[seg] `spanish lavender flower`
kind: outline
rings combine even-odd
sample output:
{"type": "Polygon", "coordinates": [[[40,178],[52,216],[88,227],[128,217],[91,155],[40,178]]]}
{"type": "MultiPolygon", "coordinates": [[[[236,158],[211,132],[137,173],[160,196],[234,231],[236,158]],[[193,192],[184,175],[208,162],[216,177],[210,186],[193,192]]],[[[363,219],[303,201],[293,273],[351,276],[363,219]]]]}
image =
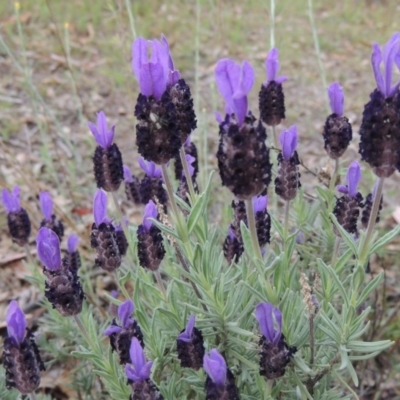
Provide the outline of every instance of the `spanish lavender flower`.
{"type": "Polygon", "coordinates": [[[227,367],[225,360],[221,354],[216,349],[212,349],[209,354],[204,354],[203,367],[207,375],[205,386],[206,394],[206,400],[238,400],[239,398],[238,390],[235,384],[235,379],[232,373],[227,367]]]}
{"type": "Polygon", "coordinates": [[[330,158],[337,159],[341,157],[347,148],[352,138],[352,127],[348,119],[343,115],[344,101],[344,97],[342,88],[336,81],[328,87],[328,93],[332,114],[328,116],[324,126],[323,136],[324,140],[324,147],[330,158]]]}
{"type": "Polygon", "coordinates": [[[131,341],[130,350],[130,356],[131,364],[125,364],[125,370],[128,380],[128,384],[130,384],[133,392],[129,400],[161,400],[164,398],[159,393],[156,386],[154,384],[150,379],[151,370],[153,363],[152,361],[146,362],[145,354],[139,340],[134,336],[131,341]]]}
{"type": "Polygon", "coordinates": [[[3,365],[6,371],[6,385],[7,389],[15,388],[23,394],[28,394],[33,392],[39,387],[40,381],[40,371],[46,370],[45,368],[32,334],[30,330],[26,327],[26,321],[25,316],[19,307],[17,302],[13,300],[8,307],[6,319],[8,336],[4,339],[3,365]]]}
{"type": "MultiPolygon", "coordinates": [[[[364,229],[367,229],[369,222],[371,214],[373,204],[373,200],[376,193],[376,187],[375,185],[373,193],[369,193],[366,198],[365,201],[362,213],[361,221],[364,229]]],[[[382,210],[383,200],[383,196],[381,196],[377,217],[375,222],[378,223],[380,219],[380,211],[382,210]]]]}
{"type": "Polygon", "coordinates": [[[138,119],[136,143],[140,154],[147,160],[153,161],[157,164],[164,164],[177,155],[180,147],[185,141],[192,130],[196,128],[196,119],[193,108],[193,102],[189,88],[178,72],[174,67],[167,40],[163,36],[161,42],[157,40],[148,41],[140,37],[134,41],[132,48],[132,68],[140,87],[140,92],[135,109],[135,115],[138,119]],[[150,60],[147,53],[150,49],[152,53],[150,60]]]}
{"type": "Polygon", "coordinates": [[[97,255],[95,262],[97,266],[109,272],[116,270],[121,265],[122,257],[118,244],[117,235],[115,227],[107,217],[107,196],[105,192],[100,189],[95,193],[93,205],[94,217],[95,221],[92,226],[91,239],[91,244],[92,248],[96,249],[97,255]]]}
{"type": "Polygon", "coordinates": [[[223,245],[223,249],[224,255],[229,264],[233,262],[238,262],[240,258],[244,251],[243,242],[237,238],[234,232],[231,227],[228,228],[228,234],[225,239],[223,245]]]}
{"type": "Polygon", "coordinates": [[[374,173],[380,178],[390,177],[396,169],[400,171],[400,97],[398,93],[398,89],[400,85],[400,79],[393,85],[393,70],[395,63],[399,69],[400,67],[399,59],[400,55],[400,33],[396,32],[386,44],[383,49],[376,43],[373,46],[371,61],[377,87],[370,95],[370,100],[364,107],[362,123],[360,129],[361,141],[360,139],[359,149],[362,159],[370,164],[374,173]],[[383,64],[383,72],[381,69],[381,64],[383,64]]]}
{"type": "Polygon", "coordinates": [[[77,274],[77,270],[70,267],[68,263],[68,256],[61,260],[60,245],[58,237],[55,232],[43,226],[39,231],[36,238],[37,246],[37,253],[40,260],[44,266],[44,275],[46,276],[45,287],[45,297],[60,314],[65,317],[75,315],[80,313],[82,308],[82,303],[85,296],[77,274]]]}
{"type": "MultiPolygon", "coordinates": [[[[195,180],[199,171],[198,162],[198,153],[197,148],[194,142],[191,141],[191,137],[189,136],[185,142],[183,147],[186,155],[189,155],[195,159],[195,160],[192,164],[194,168],[193,174],[192,175],[192,179],[195,180]]],[[[175,176],[177,180],[180,180],[184,173],[182,163],[179,155],[175,157],[175,162],[174,166],[175,172],[175,176]]]]}
{"type": "Polygon", "coordinates": [[[220,120],[220,141],[217,155],[220,174],[223,185],[228,187],[238,199],[245,200],[261,193],[270,182],[271,178],[271,165],[269,161],[269,152],[265,145],[266,131],[260,121],[256,125],[256,120],[247,107],[247,95],[250,91],[254,82],[254,71],[250,64],[243,61],[242,67],[229,59],[222,59],[217,64],[215,71],[216,80],[219,91],[226,103],[226,116],[224,121],[220,120]]]}
{"type": "Polygon", "coordinates": [[[264,376],[268,379],[275,379],[285,375],[285,368],[290,361],[290,359],[296,351],[296,347],[289,347],[282,332],[282,315],[278,308],[269,303],[262,303],[264,302],[258,304],[255,310],[256,317],[258,321],[262,335],[259,344],[261,348],[260,355],[260,375],[264,376]]]}
{"type": "Polygon", "coordinates": [[[70,234],[67,241],[67,252],[66,257],[68,261],[68,263],[71,269],[73,269],[78,270],[81,266],[81,261],[80,254],[77,248],[79,241],[79,237],[75,234],[70,234]]]}
{"type": "Polygon", "coordinates": [[[31,232],[31,225],[29,217],[25,209],[20,206],[20,188],[16,185],[11,193],[6,189],[2,189],[2,203],[6,210],[8,227],[11,236],[14,242],[21,246],[28,244],[28,239],[31,232]]]}
{"type": "Polygon", "coordinates": [[[124,177],[125,187],[125,191],[128,201],[130,201],[134,203],[135,204],[141,204],[140,193],[139,191],[140,183],[139,179],[135,176],[132,173],[129,167],[125,165],[123,165],[124,177]]]}
{"type": "Polygon", "coordinates": [[[275,180],[275,192],[283,199],[287,201],[291,200],[296,197],[297,190],[301,185],[299,180],[300,176],[298,169],[299,162],[298,155],[296,150],[298,138],[297,127],[294,125],[285,130],[284,129],[280,135],[280,139],[282,150],[278,155],[278,168],[277,177],[275,180]]]}
{"type": "Polygon", "coordinates": [[[282,76],[278,77],[279,63],[279,58],[278,60],[279,53],[277,49],[273,48],[268,54],[266,60],[266,69],[267,81],[262,84],[259,94],[259,108],[261,120],[268,125],[273,126],[280,124],[283,118],[285,120],[285,108],[284,95],[282,87],[282,83],[287,80],[287,76],[282,76]]]}
{"type": "Polygon", "coordinates": [[[112,350],[118,352],[120,359],[120,363],[123,365],[131,362],[129,353],[131,344],[131,339],[134,337],[138,339],[142,347],[144,348],[143,335],[140,328],[135,319],[131,318],[134,310],[134,303],[130,300],[128,300],[118,306],[118,317],[120,325],[117,324],[116,319],[113,319],[111,326],[105,330],[104,335],[109,336],[112,350]]]}
{"type": "Polygon", "coordinates": [[[263,196],[253,197],[253,207],[255,215],[256,227],[258,241],[261,248],[270,242],[270,235],[271,221],[269,213],[267,212],[268,196],[263,196]]]}
{"type": "Polygon", "coordinates": [[[145,208],[143,222],[137,229],[138,245],[138,256],[141,267],[154,271],[157,270],[165,254],[165,250],[163,244],[161,232],[149,219],[150,218],[157,219],[158,213],[156,206],[151,199],[145,208]]]}
{"type": "Polygon", "coordinates": [[[49,192],[41,191],[39,195],[40,204],[42,213],[44,218],[41,222],[40,227],[46,227],[50,229],[56,233],[60,241],[62,240],[64,233],[64,228],[63,224],[60,219],[59,221],[53,212],[53,202],[49,192]]]}
{"type": "MultiPolygon", "coordinates": [[[[353,234],[357,234],[357,223],[360,212],[359,208],[361,207],[363,198],[361,194],[358,191],[358,185],[361,178],[361,172],[359,164],[357,162],[353,162],[348,169],[346,177],[347,181],[347,186],[339,185],[336,189],[344,195],[338,199],[334,208],[333,212],[341,226],[348,232],[353,234]]],[[[334,226],[334,231],[337,236],[341,236],[339,232],[334,226]]]]}
{"type": "Polygon", "coordinates": [[[188,321],[187,325],[185,329],[181,331],[177,338],[177,347],[178,357],[181,363],[181,367],[192,368],[198,371],[203,365],[203,358],[205,353],[203,336],[201,331],[195,327],[195,315],[191,315],[188,321]]]}
{"type": "Polygon", "coordinates": [[[112,126],[109,130],[105,114],[102,111],[97,114],[97,123],[96,125],[90,122],[88,124],[91,131],[94,136],[98,146],[96,147],[93,159],[94,167],[94,171],[97,187],[109,192],[117,191],[124,177],[122,156],[118,147],[113,141],[115,132],[115,126],[112,126]]]}
{"type": "Polygon", "coordinates": [[[142,180],[140,186],[140,195],[142,204],[147,204],[151,200],[156,202],[156,198],[159,203],[163,205],[164,211],[166,214],[167,210],[168,196],[163,186],[163,182],[162,173],[161,169],[153,162],[147,161],[140,157],[139,159],[139,163],[142,169],[146,175],[142,180]]]}

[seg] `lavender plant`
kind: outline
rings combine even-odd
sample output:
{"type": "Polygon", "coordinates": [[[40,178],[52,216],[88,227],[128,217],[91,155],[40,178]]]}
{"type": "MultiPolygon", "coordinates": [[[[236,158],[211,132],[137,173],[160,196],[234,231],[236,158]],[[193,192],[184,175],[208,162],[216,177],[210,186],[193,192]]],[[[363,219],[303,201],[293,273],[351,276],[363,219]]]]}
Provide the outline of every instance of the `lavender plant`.
{"type": "MultiPolygon", "coordinates": [[[[66,256],[61,258],[60,235],[54,222],[51,199],[42,193],[41,201],[46,223],[36,235],[38,258],[44,266],[42,273],[32,264],[32,281],[44,289],[46,317],[56,339],[62,325],[76,347],[72,354],[89,365],[104,384],[104,398],[121,399],[306,399],[327,400],[356,398],[354,388],[359,384],[355,364],[375,356],[393,344],[388,340],[364,341],[372,308],[370,295],[382,283],[383,273],[371,278],[365,272],[370,255],[383,247],[400,232],[400,227],[378,238],[375,225],[378,221],[383,180],[398,169],[399,83],[392,85],[392,72],[400,56],[400,34],[394,34],[383,51],[375,44],[372,59],[377,85],[364,111],[359,152],[380,179],[373,193],[364,205],[359,189],[362,185],[360,164],[355,161],[347,169],[346,184],[336,187],[342,196],[336,200],[334,188],[316,187],[314,201],[308,201],[300,184],[298,146],[301,137],[295,125],[283,130],[273,150],[278,151],[276,168],[272,168],[265,124],[273,128],[285,119],[285,110],[282,83],[287,78],[278,76],[278,52],[274,48],[268,53],[266,64],[268,81],[262,86],[259,98],[259,119],[250,111],[248,96],[254,83],[254,71],[249,63],[236,64],[232,59],[220,59],[215,69],[217,87],[225,103],[225,116],[218,115],[219,145],[216,156],[221,181],[233,197],[230,226],[219,226],[209,221],[213,173],[203,189],[194,183],[198,171],[197,150],[189,135],[197,126],[190,89],[173,64],[167,39],[148,41],[140,37],[133,44],[133,68],[140,90],[135,109],[138,162],[146,174],[141,183],[123,163],[113,126],[109,131],[104,113],[98,113],[97,124],[88,124],[98,144],[93,161],[97,190],[94,196],[91,246],[96,252],[94,265],[81,265],[77,248],[78,236],[69,236],[66,256]],[[106,297],[117,313],[99,312],[101,305],[85,297],[78,275],[99,268],[112,279],[124,299],[112,292],[106,297]],[[127,226],[121,214],[117,222],[108,217],[108,191],[114,198],[123,179],[129,199],[145,204],[142,223],[136,228],[127,226]],[[269,207],[267,194],[280,197],[277,208],[269,207]],[[384,78],[378,66],[383,60],[386,68],[384,78]],[[268,187],[275,174],[275,194],[268,187]],[[175,165],[175,181],[171,178],[172,160],[175,165]],[[137,250],[133,257],[128,248],[137,250]]],[[[38,388],[41,365],[36,348],[24,335],[25,323],[21,312],[13,301],[7,319],[9,336],[5,350],[7,383],[24,393],[32,393],[38,388]],[[29,353],[32,376],[27,387],[13,369],[16,362],[12,357],[23,348],[29,353]]],[[[338,160],[352,139],[351,127],[343,114],[343,93],[338,83],[329,87],[333,115],[326,120],[324,131],[325,148],[331,158],[338,160]]],[[[13,192],[3,191],[3,203],[7,210],[11,235],[20,245],[27,245],[30,231],[29,216],[19,205],[19,191],[17,187],[13,192]]]]}

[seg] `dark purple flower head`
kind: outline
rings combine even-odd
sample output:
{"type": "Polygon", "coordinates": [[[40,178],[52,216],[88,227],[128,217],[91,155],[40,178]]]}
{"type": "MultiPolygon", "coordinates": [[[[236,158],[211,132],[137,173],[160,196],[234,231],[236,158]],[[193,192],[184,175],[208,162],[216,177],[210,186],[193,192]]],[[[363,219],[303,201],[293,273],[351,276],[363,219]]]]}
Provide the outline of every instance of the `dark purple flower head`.
{"type": "Polygon", "coordinates": [[[55,232],[43,226],[39,231],[36,238],[37,248],[37,253],[40,260],[48,270],[53,271],[57,271],[61,266],[61,261],[60,244],[59,239],[55,232]]]}
{"type": "Polygon", "coordinates": [[[143,225],[146,231],[148,232],[153,224],[149,219],[150,218],[157,219],[158,213],[157,208],[155,204],[152,200],[150,200],[145,207],[143,221],[143,225]]]}
{"type": "Polygon", "coordinates": [[[270,83],[268,82],[274,81],[279,84],[280,84],[287,80],[288,79],[286,76],[282,76],[278,77],[279,65],[279,53],[277,49],[273,48],[268,54],[265,62],[266,68],[267,81],[265,84],[270,83]]]}
{"type": "Polygon", "coordinates": [[[41,191],[39,195],[39,196],[41,211],[43,215],[47,221],[52,221],[53,209],[53,202],[49,192],[41,191]]]}
{"type": "Polygon", "coordinates": [[[343,115],[344,103],[344,97],[343,90],[339,83],[337,82],[333,82],[328,88],[328,94],[330,102],[330,106],[332,113],[336,114],[337,116],[341,116],[343,115]]]}
{"type": "Polygon", "coordinates": [[[287,129],[288,130],[283,130],[280,135],[279,139],[281,144],[283,157],[285,160],[289,160],[293,155],[293,154],[297,147],[298,135],[297,128],[294,124],[287,129]]]}
{"type": "Polygon", "coordinates": [[[256,196],[252,198],[254,211],[256,213],[262,211],[263,211],[267,208],[268,200],[268,196],[267,195],[263,196],[256,196]]]}
{"type": "Polygon", "coordinates": [[[70,253],[74,253],[77,249],[77,248],[79,241],[79,237],[75,234],[70,234],[68,238],[67,243],[68,252],[70,253]]]}
{"type": "Polygon", "coordinates": [[[248,108],[247,94],[250,92],[254,82],[254,71],[251,65],[247,62],[243,61],[242,66],[229,59],[223,59],[217,62],[215,70],[215,75],[218,89],[226,103],[226,113],[230,114],[235,113],[238,125],[242,125],[247,114],[248,108]]]}
{"type": "Polygon", "coordinates": [[[26,326],[26,322],[25,315],[19,307],[17,301],[14,300],[10,302],[7,312],[6,319],[8,337],[13,339],[15,343],[19,345],[23,342],[25,335],[26,326]]]}
{"type": "Polygon", "coordinates": [[[179,80],[180,76],[179,72],[175,70],[166,37],[162,36],[161,41],[155,39],[151,41],[143,38],[137,38],[132,45],[132,68],[135,76],[138,81],[141,93],[145,96],[154,96],[156,100],[160,100],[167,87],[174,84],[179,80]],[[151,49],[151,56],[150,61],[148,53],[151,49]]]}
{"type": "Polygon", "coordinates": [[[124,177],[124,181],[128,183],[132,183],[133,181],[133,177],[132,173],[130,169],[127,165],[123,165],[124,177]]]}
{"type": "Polygon", "coordinates": [[[195,323],[195,315],[191,315],[186,326],[185,331],[178,335],[178,339],[179,339],[185,342],[189,342],[192,340],[193,330],[195,323]]]}
{"type": "Polygon", "coordinates": [[[161,168],[158,167],[154,162],[145,160],[141,157],[139,157],[139,162],[140,166],[142,169],[146,174],[148,176],[152,178],[157,178],[161,177],[162,173],[161,168]]]}
{"type": "Polygon", "coordinates": [[[19,197],[20,193],[20,188],[16,185],[11,193],[6,189],[2,189],[2,202],[5,208],[7,213],[17,212],[21,209],[20,205],[20,201],[19,197]]]}
{"type": "Polygon", "coordinates": [[[204,370],[214,383],[219,386],[225,385],[227,376],[227,366],[224,358],[216,349],[212,349],[209,354],[204,354],[203,366],[204,370]]]}
{"type": "Polygon", "coordinates": [[[271,344],[276,345],[279,341],[281,337],[282,331],[282,315],[278,308],[271,304],[267,303],[261,302],[256,307],[255,311],[256,317],[259,323],[260,329],[263,335],[271,344]]]}
{"type": "Polygon", "coordinates": [[[106,117],[103,111],[102,111],[97,114],[97,123],[96,125],[91,122],[88,123],[89,128],[94,136],[97,143],[104,149],[106,149],[110,147],[113,141],[114,137],[115,130],[115,126],[112,126],[110,131],[108,128],[106,117]]]}
{"type": "Polygon", "coordinates": [[[153,363],[152,361],[146,362],[146,360],[144,352],[139,341],[136,337],[133,337],[131,342],[130,351],[130,356],[132,364],[127,364],[125,367],[125,371],[128,378],[134,382],[141,382],[149,379],[153,363]]]}
{"type": "Polygon", "coordinates": [[[93,206],[94,219],[97,226],[98,227],[99,227],[101,223],[109,223],[110,221],[107,217],[107,195],[103,190],[99,189],[100,190],[97,190],[94,197],[93,206]]]}
{"type": "Polygon", "coordinates": [[[358,191],[358,185],[362,176],[360,167],[358,163],[359,162],[353,162],[348,169],[346,177],[347,182],[347,186],[339,185],[335,188],[340,192],[346,194],[350,197],[353,198],[357,195],[358,191]]]}
{"type": "Polygon", "coordinates": [[[397,91],[400,85],[400,80],[393,85],[392,86],[393,68],[395,63],[400,70],[400,32],[396,32],[389,40],[383,48],[382,50],[378,43],[373,44],[371,59],[374,74],[378,90],[380,91],[385,98],[392,97],[397,91]],[[383,70],[382,72],[381,65],[383,63],[383,70]]]}

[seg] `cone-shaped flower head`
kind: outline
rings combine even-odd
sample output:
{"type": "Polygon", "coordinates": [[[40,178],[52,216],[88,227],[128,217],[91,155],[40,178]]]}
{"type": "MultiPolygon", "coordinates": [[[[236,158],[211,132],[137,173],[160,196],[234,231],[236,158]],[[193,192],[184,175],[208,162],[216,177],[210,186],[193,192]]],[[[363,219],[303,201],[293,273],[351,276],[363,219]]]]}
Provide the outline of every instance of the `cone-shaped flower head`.
{"type": "Polygon", "coordinates": [[[153,363],[152,361],[146,362],[145,354],[140,343],[137,338],[133,337],[131,342],[130,351],[130,356],[132,364],[127,364],[125,367],[125,371],[128,379],[134,382],[140,382],[149,379],[153,363]]]}
{"type": "Polygon", "coordinates": [[[91,122],[88,123],[89,128],[94,136],[97,143],[104,149],[106,149],[110,147],[113,141],[115,132],[115,126],[113,126],[109,130],[106,117],[103,111],[100,111],[97,115],[97,121],[96,125],[91,122]]]}
{"type": "Polygon", "coordinates": [[[145,160],[141,157],[139,157],[139,162],[140,166],[147,176],[154,178],[160,178],[162,174],[161,168],[158,167],[154,162],[145,160]]]}
{"type": "Polygon", "coordinates": [[[264,337],[273,345],[277,345],[280,340],[282,333],[282,315],[278,308],[271,304],[262,302],[257,305],[255,311],[256,317],[259,323],[260,329],[264,337]]]}
{"type": "Polygon", "coordinates": [[[332,113],[336,114],[337,116],[341,116],[343,115],[344,105],[344,97],[343,90],[339,83],[337,82],[333,82],[328,88],[328,94],[330,102],[330,106],[332,113]]]}
{"type": "Polygon", "coordinates": [[[393,85],[393,70],[395,63],[400,70],[400,32],[395,32],[383,48],[382,48],[376,43],[373,44],[371,59],[372,66],[378,90],[380,91],[385,98],[393,97],[397,91],[400,85],[400,79],[393,85]]]}
{"type": "Polygon", "coordinates": [[[140,91],[145,97],[154,96],[156,100],[160,100],[168,85],[174,84],[179,80],[180,76],[179,72],[175,71],[167,40],[164,36],[160,40],[149,40],[139,37],[133,42],[132,49],[132,68],[135,76],[139,84],[140,91]],[[149,60],[149,51],[151,51],[151,56],[149,60]]]}
{"type": "Polygon", "coordinates": [[[274,81],[279,84],[280,84],[289,79],[285,76],[278,76],[279,66],[279,53],[277,49],[276,48],[272,48],[270,52],[268,53],[265,64],[266,68],[267,81],[266,84],[272,81],[274,81]]]}
{"type": "Polygon", "coordinates": [[[293,155],[297,147],[298,137],[297,127],[295,125],[291,125],[287,130],[283,130],[280,135],[280,142],[282,147],[282,151],[283,157],[285,160],[289,160],[293,155]]]}
{"type": "Polygon", "coordinates": [[[220,386],[225,385],[227,376],[227,366],[224,358],[216,349],[212,349],[209,354],[204,354],[203,368],[207,374],[216,385],[220,386]]]}
{"type": "Polygon", "coordinates": [[[144,211],[143,224],[144,227],[147,232],[149,231],[153,224],[151,220],[149,218],[157,219],[158,213],[157,208],[155,204],[151,199],[146,206],[144,211]]]}
{"type": "Polygon", "coordinates": [[[192,339],[193,331],[195,324],[195,315],[191,315],[188,321],[187,325],[185,329],[182,333],[178,335],[178,339],[179,339],[185,342],[190,342],[192,339]]]}
{"type": "Polygon", "coordinates": [[[11,301],[7,311],[6,319],[7,327],[8,337],[12,338],[17,345],[21,344],[25,337],[26,323],[25,315],[19,307],[16,300],[11,301]]]}
{"type": "Polygon", "coordinates": [[[40,260],[49,271],[55,271],[59,270],[61,266],[61,262],[60,245],[59,239],[55,232],[43,226],[39,231],[36,238],[37,246],[37,253],[40,260]]]}
{"type": "Polygon", "coordinates": [[[107,217],[107,194],[102,190],[100,189],[95,192],[93,203],[93,207],[94,219],[97,226],[100,226],[101,223],[109,223],[110,221],[107,217]]]}
{"type": "Polygon", "coordinates": [[[21,207],[20,206],[20,188],[17,186],[15,186],[12,192],[9,192],[5,187],[2,191],[2,202],[4,207],[5,207],[7,214],[10,213],[15,213],[19,211],[20,211],[21,207]]]}
{"type": "Polygon", "coordinates": [[[348,169],[346,177],[347,185],[345,186],[341,185],[337,186],[337,190],[342,193],[346,194],[350,197],[353,198],[357,195],[358,191],[358,185],[362,176],[360,167],[358,163],[359,162],[353,162],[348,169]]]}
{"type": "Polygon", "coordinates": [[[68,252],[70,253],[74,253],[77,249],[78,243],[79,243],[79,239],[78,235],[74,234],[70,234],[68,238],[67,243],[68,252]]]}
{"type": "Polygon", "coordinates": [[[226,103],[226,110],[227,114],[235,114],[239,126],[242,125],[247,114],[248,108],[248,104],[247,95],[250,91],[254,83],[254,71],[251,65],[247,61],[243,61],[242,66],[229,59],[222,59],[217,64],[215,70],[215,75],[218,89],[226,103]]]}
{"type": "Polygon", "coordinates": [[[50,193],[48,192],[41,191],[39,195],[39,196],[41,211],[43,215],[47,221],[51,221],[52,220],[53,210],[53,202],[50,193]]]}

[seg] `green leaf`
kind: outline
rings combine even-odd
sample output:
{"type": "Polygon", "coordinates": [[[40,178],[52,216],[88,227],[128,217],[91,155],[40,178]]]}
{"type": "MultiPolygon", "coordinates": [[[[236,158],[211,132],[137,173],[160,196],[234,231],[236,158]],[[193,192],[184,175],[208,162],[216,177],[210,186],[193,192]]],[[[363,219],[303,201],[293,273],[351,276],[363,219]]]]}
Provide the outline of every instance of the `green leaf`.
{"type": "Polygon", "coordinates": [[[353,350],[353,351],[366,353],[379,351],[380,352],[388,348],[394,344],[395,343],[389,340],[385,340],[372,342],[357,341],[353,340],[354,341],[349,341],[346,346],[349,350],[353,350]]]}
{"type": "Polygon", "coordinates": [[[354,239],[338,222],[334,214],[332,212],[329,216],[336,227],[339,231],[343,239],[352,251],[355,256],[358,254],[356,244],[354,239]]]}
{"type": "Polygon", "coordinates": [[[357,298],[357,302],[356,307],[357,308],[367,299],[371,292],[373,292],[376,288],[383,280],[384,276],[384,272],[382,270],[375,278],[370,281],[364,289],[360,296],[357,298]]]}
{"type": "Polygon", "coordinates": [[[202,215],[204,211],[206,204],[206,197],[204,192],[199,196],[198,196],[194,205],[193,206],[188,218],[187,225],[189,234],[192,232],[197,223],[199,219],[202,215]]]}
{"type": "Polygon", "coordinates": [[[376,241],[370,250],[369,253],[370,254],[377,252],[377,251],[395,238],[400,232],[400,224],[395,228],[386,234],[380,239],[376,241]]]}

